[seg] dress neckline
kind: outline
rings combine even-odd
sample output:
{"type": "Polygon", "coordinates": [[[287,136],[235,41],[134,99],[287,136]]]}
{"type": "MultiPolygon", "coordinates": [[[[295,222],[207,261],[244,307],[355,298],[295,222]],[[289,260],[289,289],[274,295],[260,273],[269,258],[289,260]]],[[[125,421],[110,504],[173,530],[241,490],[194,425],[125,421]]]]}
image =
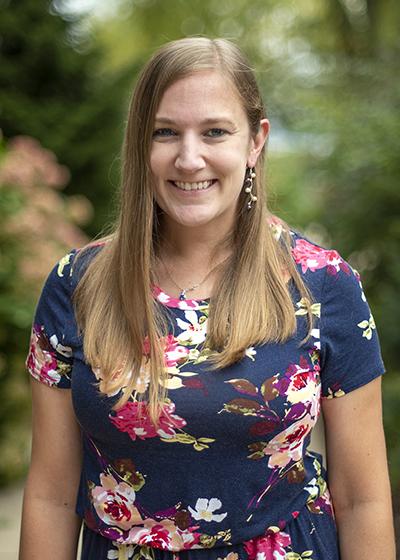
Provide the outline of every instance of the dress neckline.
{"type": "Polygon", "coordinates": [[[178,298],[169,295],[165,292],[157,285],[153,283],[152,290],[153,296],[163,305],[168,307],[177,308],[184,310],[190,310],[203,309],[209,305],[210,298],[206,298],[200,299],[189,298],[182,300],[178,298]]]}

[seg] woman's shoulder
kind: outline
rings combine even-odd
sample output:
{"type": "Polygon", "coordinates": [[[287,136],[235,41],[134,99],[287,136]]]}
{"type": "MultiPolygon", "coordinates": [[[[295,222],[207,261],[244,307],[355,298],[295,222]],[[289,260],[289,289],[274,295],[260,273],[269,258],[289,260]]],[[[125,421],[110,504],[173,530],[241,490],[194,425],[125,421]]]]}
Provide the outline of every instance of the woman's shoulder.
{"type": "Polygon", "coordinates": [[[333,279],[335,284],[341,284],[341,279],[346,283],[359,282],[360,276],[357,270],[355,270],[335,248],[329,247],[320,240],[315,239],[310,235],[288,225],[277,217],[274,217],[270,222],[275,239],[280,240],[287,248],[299,273],[302,277],[305,283],[313,287],[322,289],[328,283],[326,279],[333,279]]]}
{"type": "Polygon", "coordinates": [[[293,258],[301,273],[311,275],[319,271],[333,275],[342,272],[348,274],[351,270],[351,266],[336,249],[327,247],[319,242],[296,230],[292,229],[289,231],[291,239],[291,253],[293,258]]]}
{"type": "Polygon", "coordinates": [[[103,249],[108,241],[100,241],[91,243],[83,247],[72,249],[62,257],[60,259],[56,264],[50,274],[53,278],[66,284],[73,290],[85,272],[87,268],[92,261],[103,249]]]}
{"type": "Polygon", "coordinates": [[[270,227],[274,238],[290,248],[291,255],[298,266],[302,274],[311,273],[326,269],[330,272],[342,270],[348,272],[349,266],[336,249],[324,247],[319,240],[311,239],[308,235],[289,225],[276,215],[272,215],[268,221],[270,227]]]}

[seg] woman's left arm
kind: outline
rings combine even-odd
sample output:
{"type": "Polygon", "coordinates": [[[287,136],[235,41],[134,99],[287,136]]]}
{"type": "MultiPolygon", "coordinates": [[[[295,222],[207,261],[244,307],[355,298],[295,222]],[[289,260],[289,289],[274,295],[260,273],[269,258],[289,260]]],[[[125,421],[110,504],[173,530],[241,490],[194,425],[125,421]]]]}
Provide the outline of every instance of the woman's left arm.
{"type": "Polygon", "coordinates": [[[325,429],[329,488],[332,496],[338,530],[341,556],[341,560],[372,557],[387,560],[396,560],[393,516],[382,415],[381,376],[365,385],[341,397],[322,400],[322,408],[325,424],[325,429]]]}

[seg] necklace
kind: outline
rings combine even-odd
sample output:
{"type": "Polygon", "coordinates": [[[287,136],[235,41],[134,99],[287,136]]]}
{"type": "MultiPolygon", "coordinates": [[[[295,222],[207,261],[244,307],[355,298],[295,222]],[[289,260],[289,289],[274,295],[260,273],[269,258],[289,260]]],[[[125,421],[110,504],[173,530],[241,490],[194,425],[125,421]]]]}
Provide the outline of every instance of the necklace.
{"type": "Polygon", "coordinates": [[[230,257],[228,257],[213,267],[200,282],[189,287],[183,288],[176,283],[164,261],[160,255],[160,259],[163,265],[168,276],[173,283],[180,291],[179,298],[181,301],[186,299],[186,293],[191,291],[200,286],[204,283],[215,269],[226,261],[230,257]]]}

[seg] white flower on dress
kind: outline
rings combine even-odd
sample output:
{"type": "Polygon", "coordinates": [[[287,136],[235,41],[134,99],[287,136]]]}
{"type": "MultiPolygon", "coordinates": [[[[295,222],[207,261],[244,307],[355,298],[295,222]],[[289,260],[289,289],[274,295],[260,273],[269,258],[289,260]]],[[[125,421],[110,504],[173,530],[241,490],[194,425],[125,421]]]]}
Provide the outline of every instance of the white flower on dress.
{"type": "Polygon", "coordinates": [[[255,346],[249,346],[245,351],[245,355],[253,361],[255,361],[255,360],[254,356],[258,353],[257,352],[254,347],[255,346]]]}
{"type": "Polygon", "coordinates": [[[72,356],[72,351],[71,347],[60,344],[56,335],[54,333],[49,339],[51,346],[60,354],[68,358],[72,356]]]}
{"type": "Polygon", "coordinates": [[[316,348],[321,349],[320,334],[320,329],[316,328],[313,328],[311,331],[311,336],[316,340],[314,344],[316,348]]]}
{"type": "Polygon", "coordinates": [[[319,493],[319,487],[317,483],[318,482],[316,477],[314,477],[314,478],[310,480],[306,487],[303,489],[305,490],[309,493],[310,497],[314,500],[318,497],[319,493]]]}
{"type": "Polygon", "coordinates": [[[196,520],[201,520],[209,522],[212,521],[221,522],[227,515],[227,513],[218,514],[214,514],[214,512],[222,507],[222,504],[220,500],[216,498],[212,498],[209,500],[205,498],[199,498],[196,503],[195,510],[189,506],[188,508],[192,516],[196,520]]]}
{"type": "Polygon", "coordinates": [[[354,268],[350,266],[351,269],[358,281],[361,293],[361,299],[365,302],[367,302],[365,294],[363,288],[360,275],[358,271],[354,268]]]}
{"type": "Polygon", "coordinates": [[[196,345],[204,342],[207,332],[207,319],[204,318],[204,315],[200,315],[201,322],[199,321],[199,317],[195,311],[189,310],[184,313],[187,322],[177,317],[177,323],[182,332],[175,338],[181,343],[189,345],[196,345]]]}
{"type": "Polygon", "coordinates": [[[125,554],[124,558],[128,560],[133,557],[134,551],[134,545],[120,545],[116,542],[112,541],[112,544],[117,547],[120,547],[117,549],[110,549],[107,554],[107,560],[119,560],[121,557],[121,552],[122,554],[121,548],[124,547],[123,552],[125,554]]]}

